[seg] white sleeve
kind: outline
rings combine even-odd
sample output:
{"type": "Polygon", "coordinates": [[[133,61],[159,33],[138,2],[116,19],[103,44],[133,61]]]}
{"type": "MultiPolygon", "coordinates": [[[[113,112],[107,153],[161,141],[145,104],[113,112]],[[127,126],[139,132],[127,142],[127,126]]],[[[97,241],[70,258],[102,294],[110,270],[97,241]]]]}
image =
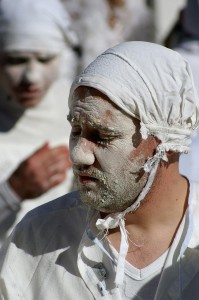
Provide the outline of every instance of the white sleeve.
{"type": "Polygon", "coordinates": [[[12,189],[7,181],[0,183],[0,224],[12,214],[14,210],[15,212],[19,210],[20,210],[21,203],[21,199],[19,197],[12,189]]]}

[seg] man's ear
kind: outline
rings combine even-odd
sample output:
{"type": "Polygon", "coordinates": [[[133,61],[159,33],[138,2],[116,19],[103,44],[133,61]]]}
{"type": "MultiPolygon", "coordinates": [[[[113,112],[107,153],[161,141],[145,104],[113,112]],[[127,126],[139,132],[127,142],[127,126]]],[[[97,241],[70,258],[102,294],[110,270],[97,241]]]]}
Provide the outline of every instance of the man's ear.
{"type": "Polygon", "coordinates": [[[166,153],[168,160],[169,163],[173,163],[179,161],[179,158],[180,154],[176,152],[171,151],[167,151],[166,153]]]}

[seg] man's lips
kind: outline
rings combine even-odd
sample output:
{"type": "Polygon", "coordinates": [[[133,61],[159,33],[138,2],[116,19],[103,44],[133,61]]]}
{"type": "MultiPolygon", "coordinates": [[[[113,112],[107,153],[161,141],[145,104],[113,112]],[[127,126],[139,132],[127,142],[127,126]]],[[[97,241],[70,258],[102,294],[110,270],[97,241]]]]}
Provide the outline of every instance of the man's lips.
{"type": "Polygon", "coordinates": [[[86,173],[82,173],[78,172],[77,174],[78,176],[79,182],[83,184],[87,183],[96,182],[98,179],[94,177],[93,176],[86,173]]]}

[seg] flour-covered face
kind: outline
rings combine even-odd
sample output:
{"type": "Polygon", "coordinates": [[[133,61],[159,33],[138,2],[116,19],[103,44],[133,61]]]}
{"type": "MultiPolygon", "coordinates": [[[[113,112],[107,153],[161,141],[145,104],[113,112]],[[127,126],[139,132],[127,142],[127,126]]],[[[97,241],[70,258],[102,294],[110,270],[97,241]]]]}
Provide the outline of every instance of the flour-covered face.
{"type": "Polygon", "coordinates": [[[142,168],[145,162],[154,150],[149,141],[142,141],[139,131],[139,122],[127,115],[108,100],[108,98],[100,92],[91,88],[80,87],[75,91],[70,109],[70,113],[68,118],[71,124],[72,128],[70,139],[70,150],[74,173],[77,175],[81,198],[86,204],[106,213],[122,211],[133,203],[145,185],[147,177],[142,168]]]}
{"type": "Polygon", "coordinates": [[[56,78],[58,73],[59,63],[59,56],[47,53],[24,51],[13,51],[1,54],[0,59],[0,85],[7,95],[15,101],[19,103],[26,108],[34,106],[38,104],[46,93],[49,88],[56,78]]]}

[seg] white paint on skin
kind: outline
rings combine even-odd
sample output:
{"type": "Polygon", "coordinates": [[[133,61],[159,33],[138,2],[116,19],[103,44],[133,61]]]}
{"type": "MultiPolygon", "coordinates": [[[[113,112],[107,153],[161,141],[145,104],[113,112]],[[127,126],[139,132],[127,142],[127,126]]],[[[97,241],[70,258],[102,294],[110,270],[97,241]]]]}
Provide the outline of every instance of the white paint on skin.
{"type": "Polygon", "coordinates": [[[38,104],[42,99],[48,90],[51,85],[57,77],[60,66],[60,57],[47,53],[24,51],[11,51],[13,52],[2,53],[0,57],[0,86],[10,98],[19,103],[25,108],[34,106],[38,104]]]}
{"type": "Polygon", "coordinates": [[[137,139],[140,139],[139,129],[133,121],[131,117],[125,114],[110,102],[108,101],[106,96],[94,89],[90,89],[91,93],[85,92],[85,88],[80,87],[74,94],[73,101],[70,110],[70,115],[72,130],[70,140],[70,148],[71,156],[74,172],[78,177],[81,199],[87,204],[99,210],[107,213],[121,211],[131,205],[144,187],[147,178],[146,174],[139,175],[147,158],[138,148],[136,150],[132,140],[133,135],[137,135],[137,139]]]}

